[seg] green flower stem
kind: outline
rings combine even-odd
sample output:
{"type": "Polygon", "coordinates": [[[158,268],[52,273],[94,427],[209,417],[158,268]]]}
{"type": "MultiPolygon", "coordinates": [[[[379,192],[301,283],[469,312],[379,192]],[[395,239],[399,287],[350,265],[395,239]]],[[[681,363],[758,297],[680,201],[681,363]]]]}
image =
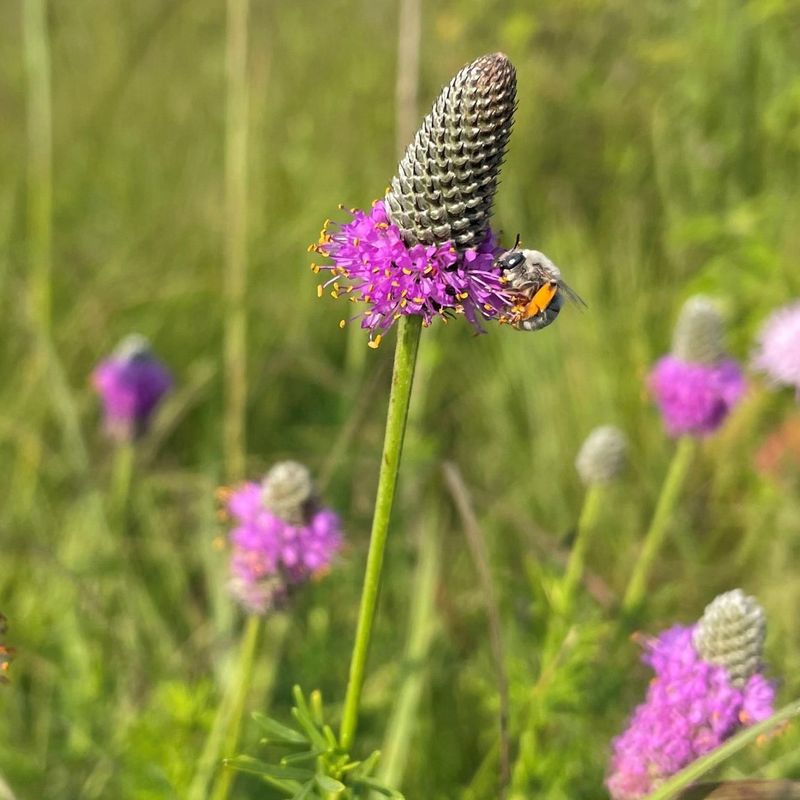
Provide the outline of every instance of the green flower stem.
{"type": "Polygon", "coordinates": [[[38,334],[43,338],[49,338],[51,326],[52,286],[52,119],[50,51],[47,24],[47,0],[24,0],[22,7],[24,61],[27,84],[27,181],[27,223],[30,284],[29,289],[31,320],[38,334]]]}
{"type": "Polygon", "coordinates": [[[764,735],[780,724],[800,715],[800,700],[794,700],[766,720],[744,729],[716,749],[693,762],[673,776],[643,800],[667,800],[674,797],[683,789],[728,759],[744,747],[764,735]]]}
{"type": "Polygon", "coordinates": [[[650,570],[655,559],[662,547],[676,505],[686,479],[697,448],[697,442],[693,437],[683,436],[679,441],[658,499],[655,510],[638,559],[634,566],[623,600],[622,609],[625,614],[629,614],[639,607],[643,599],[650,570]]]}
{"type": "Polygon", "coordinates": [[[428,523],[422,530],[419,539],[419,555],[411,597],[410,623],[403,668],[403,676],[398,690],[382,748],[378,777],[385,785],[396,788],[401,785],[413,729],[416,722],[420,700],[428,673],[426,660],[437,626],[434,605],[436,589],[440,570],[441,553],[440,528],[435,513],[431,512],[428,523]]]}
{"type": "MultiPolygon", "coordinates": [[[[225,768],[219,775],[213,795],[209,795],[208,788],[214,773],[224,755],[231,756],[235,755],[241,724],[241,719],[252,681],[254,661],[261,629],[261,617],[253,614],[247,621],[242,635],[237,666],[219,704],[213,724],[197,763],[196,770],[187,794],[187,800],[204,800],[210,796],[217,798],[227,796],[232,781],[231,770],[225,768]]],[[[275,640],[269,650],[271,660],[276,661],[287,626],[283,614],[270,620],[270,638],[275,640]]]]}
{"type": "Polygon", "coordinates": [[[225,301],[224,356],[226,396],[223,424],[226,473],[229,480],[240,480],[245,473],[246,441],[245,427],[247,392],[247,325],[246,302],[247,274],[247,175],[249,86],[247,68],[249,0],[227,0],[227,18],[226,65],[227,73],[225,163],[225,254],[224,295],[225,301]]]}
{"type": "Polygon", "coordinates": [[[570,614],[576,590],[583,576],[586,552],[592,535],[596,529],[603,492],[603,486],[599,484],[593,484],[587,488],[582,509],[579,517],[576,536],[570,552],[564,576],[562,581],[559,602],[559,610],[565,617],[570,614]]]}
{"type": "Polygon", "coordinates": [[[393,373],[388,408],[384,443],[366,569],[340,730],[340,745],[346,752],[351,749],[356,731],[360,699],[379,590],[390,517],[394,498],[421,328],[422,318],[415,316],[404,316],[399,320],[393,373]]]}
{"type": "Polygon", "coordinates": [[[135,458],[135,448],[132,442],[120,442],[115,449],[113,463],[110,490],[112,515],[113,521],[124,530],[124,525],[130,493],[130,489],[133,475],[135,458]]]}

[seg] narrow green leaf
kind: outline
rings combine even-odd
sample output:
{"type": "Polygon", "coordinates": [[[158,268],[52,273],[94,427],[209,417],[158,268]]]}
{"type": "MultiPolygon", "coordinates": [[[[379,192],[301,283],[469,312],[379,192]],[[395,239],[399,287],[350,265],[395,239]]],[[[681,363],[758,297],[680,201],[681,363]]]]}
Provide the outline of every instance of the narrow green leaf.
{"type": "Polygon", "coordinates": [[[313,797],[313,791],[316,785],[316,781],[313,779],[302,786],[299,792],[292,797],[292,800],[308,800],[313,797]]]}
{"type": "Polygon", "coordinates": [[[317,775],[316,780],[320,788],[327,793],[340,794],[346,789],[345,785],[327,775],[317,775]]]}
{"type": "Polygon", "coordinates": [[[328,750],[328,744],[325,738],[322,734],[315,726],[309,714],[307,706],[297,706],[292,709],[292,714],[300,725],[315,748],[324,751],[328,750]]]}
{"type": "Polygon", "coordinates": [[[309,740],[298,731],[282,724],[271,718],[259,712],[253,712],[252,717],[254,720],[265,733],[265,740],[272,743],[280,743],[292,745],[307,745],[309,740]]]}
{"type": "Polygon", "coordinates": [[[666,800],[675,796],[679,791],[728,759],[741,749],[778,725],[800,714],[800,700],[795,700],[764,721],[743,730],[710,753],[696,760],[664,783],[643,800],[666,800]]]}
{"type": "Polygon", "coordinates": [[[310,708],[312,717],[314,722],[317,727],[322,728],[324,725],[324,712],[322,700],[322,695],[320,691],[315,689],[310,693],[310,708]]]}
{"type": "Polygon", "coordinates": [[[253,774],[264,775],[279,780],[293,780],[306,781],[315,776],[312,770],[278,766],[245,755],[241,755],[225,760],[225,764],[235,769],[253,774]]]}
{"type": "Polygon", "coordinates": [[[321,752],[316,750],[312,750],[287,755],[282,757],[280,761],[280,765],[288,765],[306,762],[313,760],[320,756],[321,752]]]}
{"type": "Polygon", "coordinates": [[[405,800],[404,795],[400,792],[384,785],[375,779],[368,777],[354,779],[355,783],[366,788],[368,788],[393,800],[405,800]]]}
{"type": "Polygon", "coordinates": [[[377,765],[380,758],[380,751],[375,750],[366,759],[359,763],[353,772],[354,776],[358,776],[360,778],[369,776],[373,772],[377,765]]]}

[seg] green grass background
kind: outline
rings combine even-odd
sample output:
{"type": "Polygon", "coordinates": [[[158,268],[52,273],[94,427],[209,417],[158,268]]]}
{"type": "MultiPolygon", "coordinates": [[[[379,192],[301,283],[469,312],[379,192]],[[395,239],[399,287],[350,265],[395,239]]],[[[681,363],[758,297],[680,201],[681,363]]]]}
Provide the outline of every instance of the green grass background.
{"type": "MultiPolygon", "coordinates": [[[[595,424],[616,423],[631,436],[631,469],[605,502],[588,564],[614,598],[621,595],[673,450],[642,387],[649,365],[669,347],[671,325],[684,298],[699,291],[718,297],[729,318],[731,351],[746,360],[761,319],[800,292],[800,7],[790,0],[536,0],[449,1],[423,5],[419,117],[458,67],[485,52],[504,50],[518,70],[519,110],[496,204],[495,227],[549,254],[590,307],[584,314],[570,307],[543,333],[527,336],[503,327],[476,338],[462,320],[423,333],[422,364],[365,692],[358,756],[380,746],[405,667],[403,656],[417,544],[434,526],[443,550],[435,600],[435,632],[402,788],[410,799],[495,797],[466,792],[496,735],[497,683],[489,652],[484,597],[439,467],[445,459],[459,465],[489,549],[504,633],[512,704],[512,752],[517,749],[518,710],[537,684],[551,586],[561,569],[552,549],[566,547],[584,496],[572,464],[579,444],[595,424]]],[[[48,236],[35,210],[51,183],[36,172],[42,129],[25,125],[40,99],[26,80],[22,0],[3,0],[0,9],[0,599],[18,654],[0,694],[0,775],[19,798],[184,798],[235,655],[242,619],[225,595],[226,559],[214,491],[223,482],[225,3],[209,0],[51,0],[47,15],[52,101],[52,327],[48,333],[30,293],[48,236]],[[87,383],[93,365],[130,331],[144,332],[176,374],[177,387],[142,447],[126,502],[120,461],[99,430],[98,404],[87,383]]],[[[323,689],[334,719],[343,696],[377,474],[393,341],[368,351],[364,332],[336,327],[348,307],[317,297],[306,248],[338,203],[361,207],[382,194],[395,169],[396,4],[363,0],[282,3],[253,0],[249,25],[247,477],[257,478],[275,459],[294,457],[311,465],[346,524],[348,548],[328,578],[302,592],[289,616],[287,636],[264,639],[248,704],[287,719],[292,683],[323,689]]],[[[798,410],[789,392],[772,395],[754,378],[752,392],[722,432],[703,446],[651,582],[642,631],[696,619],[716,593],[739,586],[758,596],[769,616],[768,658],[784,701],[800,693],[800,504],[796,469],[779,482],[756,474],[753,458],[764,436],[798,410]]],[[[529,797],[600,798],[609,742],[647,686],[635,644],[614,635],[616,615],[583,592],[565,659],[537,696],[537,735],[530,742],[529,797]]],[[[726,773],[800,777],[798,726],[735,760],[726,773]]],[[[272,797],[256,780],[241,777],[234,798],[272,797]]],[[[257,754],[256,733],[248,723],[242,749],[257,754]]]]}

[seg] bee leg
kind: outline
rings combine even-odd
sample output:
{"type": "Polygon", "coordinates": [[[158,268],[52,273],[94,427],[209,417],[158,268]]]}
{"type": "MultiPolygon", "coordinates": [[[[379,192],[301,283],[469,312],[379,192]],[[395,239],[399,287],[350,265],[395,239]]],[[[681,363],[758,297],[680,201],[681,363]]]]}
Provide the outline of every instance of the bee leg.
{"type": "Polygon", "coordinates": [[[524,314],[524,318],[530,318],[546,310],[553,301],[558,291],[558,284],[555,282],[548,282],[541,287],[534,295],[525,307],[524,314]]]}

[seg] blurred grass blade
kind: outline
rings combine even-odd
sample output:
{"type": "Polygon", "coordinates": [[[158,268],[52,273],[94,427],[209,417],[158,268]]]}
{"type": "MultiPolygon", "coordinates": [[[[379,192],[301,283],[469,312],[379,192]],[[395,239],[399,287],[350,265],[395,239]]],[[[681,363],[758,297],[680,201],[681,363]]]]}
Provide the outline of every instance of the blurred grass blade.
{"type": "Polygon", "coordinates": [[[700,784],[686,789],[677,796],[678,800],[800,800],[800,782],[783,780],[742,780],[700,784]]]}
{"type": "Polygon", "coordinates": [[[270,742],[304,746],[308,744],[307,738],[297,731],[276,721],[259,712],[255,712],[251,715],[253,719],[266,734],[265,740],[270,742]]]}
{"type": "Polygon", "coordinates": [[[715,750],[692,763],[663,784],[654,792],[647,796],[644,800],[667,800],[676,796],[680,790],[684,789],[708,772],[721,764],[746,746],[769,732],[774,728],[800,714],[800,700],[795,700],[767,719],[742,731],[715,750]]]}

